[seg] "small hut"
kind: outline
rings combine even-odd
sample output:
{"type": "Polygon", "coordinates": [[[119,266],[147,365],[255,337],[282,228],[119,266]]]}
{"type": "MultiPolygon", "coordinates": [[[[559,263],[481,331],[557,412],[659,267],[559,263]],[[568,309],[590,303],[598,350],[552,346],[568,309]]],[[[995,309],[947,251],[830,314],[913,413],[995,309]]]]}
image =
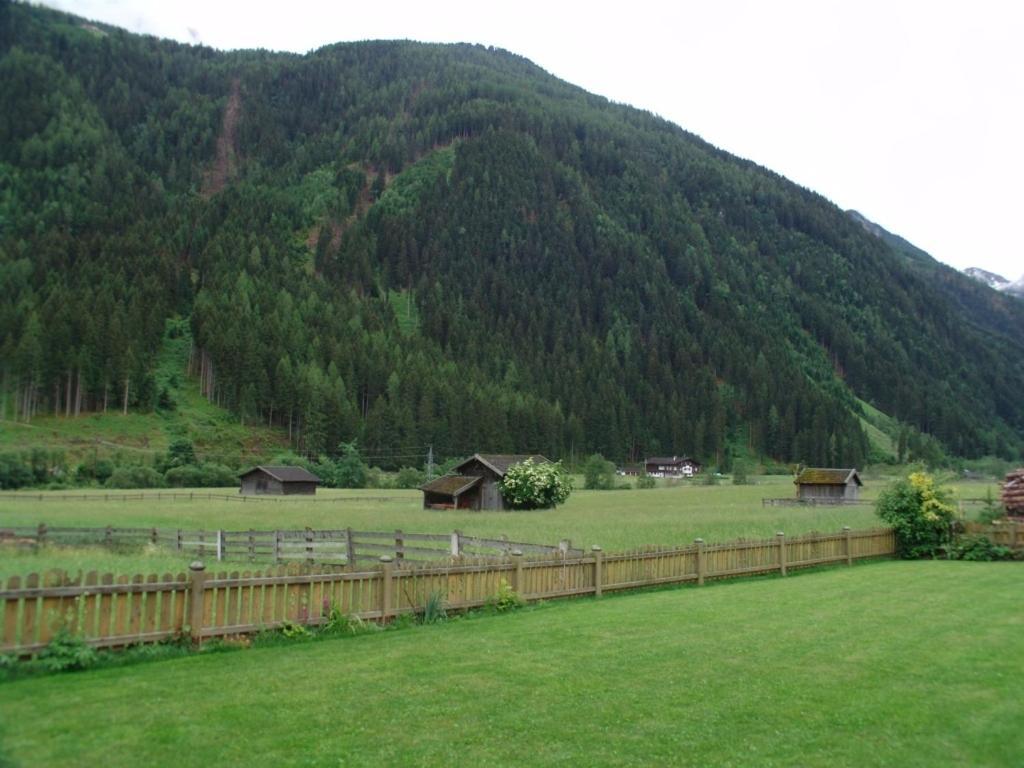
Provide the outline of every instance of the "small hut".
{"type": "Polygon", "coordinates": [[[1007,474],[1002,488],[1001,501],[1009,515],[1024,516],[1024,468],[1020,468],[1007,474]]]}
{"type": "Polygon", "coordinates": [[[452,468],[452,473],[420,486],[424,494],[423,507],[438,509],[502,510],[506,508],[499,485],[510,467],[529,459],[536,463],[549,463],[548,459],[539,455],[509,455],[475,454],[452,468]]]}
{"type": "Polygon", "coordinates": [[[244,495],[314,495],[321,479],[301,467],[289,466],[258,466],[240,475],[241,484],[240,493],[244,495]]]}
{"type": "Polygon", "coordinates": [[[856,501],[859,497],[859,489],[863,484],[855,468],[804,468],[793,481],[797,486],[797,499],[805,501],[840,503],[844,501],[856,501]]]}

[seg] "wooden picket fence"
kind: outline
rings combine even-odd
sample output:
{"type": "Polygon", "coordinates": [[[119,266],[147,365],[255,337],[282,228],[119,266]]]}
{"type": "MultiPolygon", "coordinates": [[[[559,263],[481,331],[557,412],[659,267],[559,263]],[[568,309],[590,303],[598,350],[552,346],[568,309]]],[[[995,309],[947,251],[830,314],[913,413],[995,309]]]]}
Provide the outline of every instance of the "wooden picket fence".
{"type": "Polygon", "coordinates": [[[583,555],[582,550],[573,549],[570,541],[564,540],[552,545],[511,541],[506,538],[490,538],[470,536],[457,531],[446,533],[414,533],[401,531],[357,531],[350,528],[327,530],[304,529],[248,530],[235,531],[113,527],[51,526],[41,523],[35,526],[0,526],[0,540],[27,546],[38,546],[46,544],[107,546],[112,548],[150,545],[202,558],[213,558],[219,561],[285,563],[299,561],[309,564],[341,564],[352,565],[387,554],[400,561],[410,560],[429,561],[461,556],[500,557],[516,549],[528,554],[583,555]]]}
{"type": "Polygon", "coordinates": [[[982,535],[989,539],[993,544],[1004,546],[1014,549],[1024,548],[1024,521],[1017,519],[1009,519],[986,524],[975,522],[969,522],[963,523],[964,533],[975,535],[982,535]]]}
{"type": "Polygon", "coordinates": [[[895,539],[891,529],[851,530],[830,534],[813,533],[790,538],[781,534],[770,540],[705,544],[700,538],[691,545],[606,554],[595,546],[589,553],[564,553],[527,557],[517,549],[501,560],[477,561],[458,557],[445,564],[400,564],[385,554],[372,569],[324,566],[306,569],[296,564],[264,570],[209,573],[200,565],[185,573],[127,577],[92,572],[74,577],[60,571],[9,578],[0,589],[0,652],[27,655],[44,648],[61,627],[97,647],[115,647],[185,636],[200,644],[204,639],[238,635],[280,627],[291,622],[309,627],[325,622],[331,609],[362,620],[387,621],[397,615],[422,611],[433,596],[441,596],[448,611],[480,607],[496,596],[503,580],[528,601],[584,595],[601,596],[604,592],[662,584],[704,581],[794,569],[894,555],[895,539]]]}

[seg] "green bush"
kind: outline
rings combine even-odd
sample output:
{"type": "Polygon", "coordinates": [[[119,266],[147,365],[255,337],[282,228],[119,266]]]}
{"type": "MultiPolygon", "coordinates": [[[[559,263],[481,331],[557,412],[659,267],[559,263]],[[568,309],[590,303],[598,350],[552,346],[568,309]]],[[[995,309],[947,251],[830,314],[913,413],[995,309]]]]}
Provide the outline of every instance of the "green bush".
{"type": "Polygon", "coordinates": [[[907,559],[934,557],[950,544],[951,537],[951,526],[954,516],[952,507],[948,502],[948,493],[936,487],[932,476],[922,472],[915,472],[905,479],[898,480],[881,494],[876,505],[876,514],[894,529],[898,556],[907,559]]]}
{"type": "Polygon", "coordinates": [[[86,669],[95,665],[99,659],[97,650],[63,628],[54,635],[49,644],[39,653],[37,658],[39,667],[43,670],[49,672],[57,672],[86,669]]]}
{"type": "Polygon", "coordinates": [[[502,494],[507,503],[515,509],[553,508],[567,499],[572,489],[571,480],[565,472],[560,462],[534,464],[531,458],[510,467],[500,485],[502,494]]]}
{"type": "Polygon", "coordinates": [[[979,534],[967,534],[959,537],[949,552],[950,559],[981,562],[986,561],[1008,560],[1013,558],[1013,552],[1011,548],[993,543],[986,536],[979,534]]]}
{"type": "Polygon", "coordinates": [[[593,454],[586,459],[583,466],[584,482],[584,488],[590,490],[612,490],[615,486],[615,465],[599,454],[593,454]]]}
{"type": "Polygon", "coordinates": [[[201,465],[201,487],[235,487],[240,485],[237,473],[232,469],[222,464],[212,462],[201,465]]]}
{"type": "Polygon", "coordinates": [[[742,461],[735,461],[733,466],[732,479],[732,484],[737,485],[744,485],[748,483],[748,472],[746,463],[742,461]]]}
{"type": "Polygon", "coordinates": [[[158,488],[164,486],[164,477],[151,467],[136,465],[119,467],[111,474],[104,486],[110,488],[127,489],[148,488],[158,488]]]}
{"type": "Polygon", "coordinates": [[[402,467],[397,474],[394,483],[394,487],[405,489],[417,488],[426,482],[426,475],[423,471],[410,467],[402,467]]]}
{"type": "Polygon", "coordinates": [[[167,470],[164,474],[164,479],[167,486],[176,488],[199,487],[203,486],[202,478],[203,474],[199,466],[192,465],[177,466],[167,470]]]}
{"type": "Polygon", "coordinates": [[[80,484],[89,484],[93,482],[101,485],[105,483],[112,474],[115,468],[112,462],[106,459],[94,460],[84,462],[78,465],[75,471],[75,479],[80,484]]]}
{"type": "Polygon", "coordinates": [[[656,479],[649,475],[645,474],[637,477],[636,484],[636,489],[652,489],[656,487],[656,479]]]}
{"type": "Polygon", "coordinates": [[[517,593],[505,579],[501,579],[497,593],[487,601],[487,607],[498,612],[506,612],[523,607],[526,603],[525,599],[517,593]]]}
{"type": "Polygon", "coordinates": [[[30,469],[25,465],[17,454],[9,453],[0,454],[0,490],[12,490],[28,486],[34,483],[34,478],[30,469]]]}
{"type": "Polygon", "coordinates": [[[996,501],[993,495],[991,488],[986,488],[986,494],[983,505],[977,516],[977,520],[984,524],[990,524],[1006,516],[1004,509],[996,501]]]}

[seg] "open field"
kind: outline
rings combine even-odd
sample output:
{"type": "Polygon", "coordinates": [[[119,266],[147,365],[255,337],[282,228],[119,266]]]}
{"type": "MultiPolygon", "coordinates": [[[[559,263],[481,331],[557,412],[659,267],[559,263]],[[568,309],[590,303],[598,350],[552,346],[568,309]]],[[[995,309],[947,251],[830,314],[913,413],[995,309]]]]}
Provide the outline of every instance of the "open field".
{"type": "MultiPolygon", "coordinates": [[[[871,505],[848,507],[762,507],[761,498],[792,495],[792,480],[787,477],[764,477],[755,485],[683,485],[639,491],[574,491],[565,505],[555,509],[523,512],[476,512],[423,510],[419,491],[321,490],[314,501],[292,497],[279,502],[226,500],[176,500],[118,501],[119,492],[85,491],[97,497],[95,501],[59,500],[60,492],[43,493],[44,500],[0,496],[0,525],[103,525],[237,530],[287,528],[354,528],[358,530],[403,530],[413,532],[449,532],[457,530],[480,536],[507,536],[513,540],[553,544],[566,537],[582,548],[599,543],[607,552],[648,545],[688,544],[698,536],[710,542],[771,537],[779,529],[791,535],[815,530],[836,531],[847,525],[854,529],[875,527],[878,523],[871,505]]],[[[0,550],[0,576],[57,568],[88,568],[89,550],[76,552],[69,567],[61,551],[20,552],[0,550]]],[[[98,569],[145,571],[150,568],[182,569],[189,559],[168,554],[151,563],[148,554],[137,551],[119,555],[95,550],[98,569]]],[[[960,499],[984,496],[985,483],[956,486],[960,499]]],[[[872,500],[884,486],[884,481],[868,481],[864,496],[872,500]]],[[[232,489],[222,489],[214,493],[234,494],[232,489]]]]}
{"type": "Polygon", "coordinates": [[[548,765],[583,761],[591,765],[1018,765],[1024,750],[1024,698],[1019,693],[1024,657],[1014,651],[1022,625],[1017,603],[1024,575],[1019,565],[936,562],[886,562],[799,575],[557,603],[504,616],[483,616],[382,634],[195,657],[8,683],[0,687],[3,755],[15,765],[286,765],[447,764],[548,765]]]}

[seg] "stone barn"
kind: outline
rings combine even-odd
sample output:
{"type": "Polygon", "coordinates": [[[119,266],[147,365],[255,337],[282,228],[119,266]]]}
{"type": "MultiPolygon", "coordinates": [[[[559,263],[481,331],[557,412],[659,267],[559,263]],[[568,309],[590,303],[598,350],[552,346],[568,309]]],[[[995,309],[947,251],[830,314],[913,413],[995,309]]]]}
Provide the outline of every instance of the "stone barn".
{"type": "Polygon", "coordinates": [[[487,455],[475,454],[453,468],[449,474],[425,484],[420,488],[424,492],[423,509],[505,510],[506,506],[500,491],[499,484],[510,467],[531,458],[535,464],[550,463],[545,457],[538,455],[487,455]]]}
{"type": "Polygon", "coordinates": [[[863,484],[856,469],[836,468],[804,468],[793,481],[797,486],[797,497],[802,501],[811,501],[840,503],[844,501],[855,501],[859,499],[859,489],[863,484]]]}
{"type": "Polygon", "coordinates": [[[241,484],[240,493],[244,495],[314,495],[321,479],[301,467],[289,466],[258,466],[240,475],[241,484]]]}
{"type": "Polygon", "coordinates": [[[1024,516],[1024,468],[1020,468],[1007,474],[1002,489],[1001,500],[1008,514],[1015,516],[1024,516]]]}

